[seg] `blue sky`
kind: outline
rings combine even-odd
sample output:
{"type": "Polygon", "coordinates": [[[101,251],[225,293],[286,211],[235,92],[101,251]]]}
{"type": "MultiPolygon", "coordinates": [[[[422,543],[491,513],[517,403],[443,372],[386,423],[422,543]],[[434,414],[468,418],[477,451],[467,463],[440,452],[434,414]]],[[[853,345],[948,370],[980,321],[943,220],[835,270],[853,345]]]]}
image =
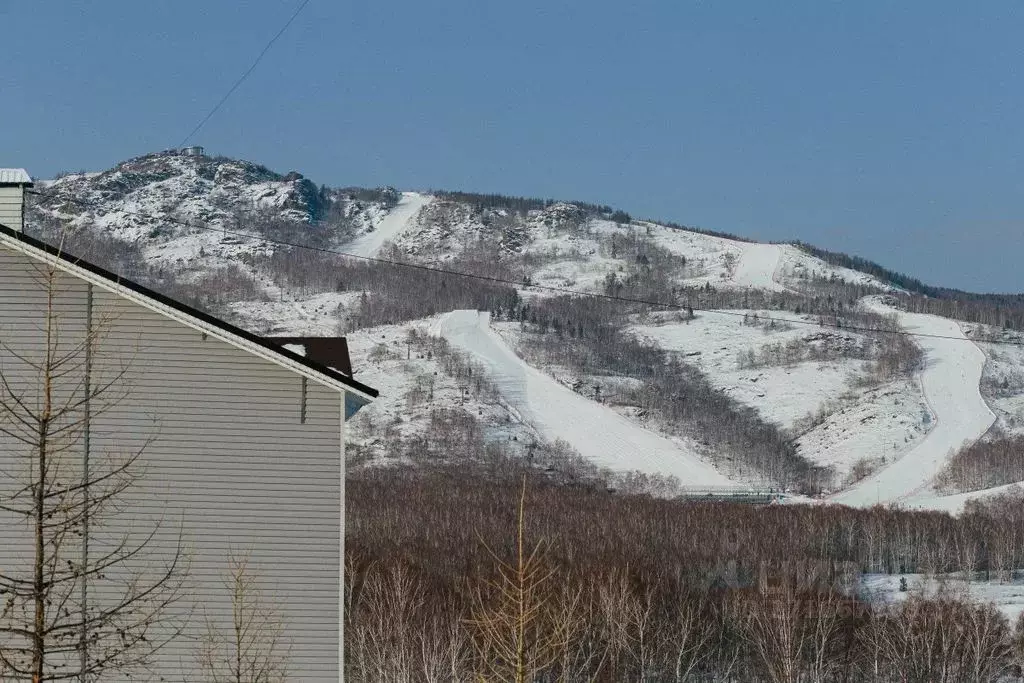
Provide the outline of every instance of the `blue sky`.
{"type": "MultiPolygon", "coordinates": [[[[458,189],[587,200],[615,205],[637,216],[662,218],[763,239],[798,239],[868,257],[932,283],[986,291],[1024,291],[1024,214],[1021,189],[1024,143],[1024,11],[1017,0],[978,2],[763,2],[759,0],[665,2],[430,0],[351,3],[313,0],[246,83],[195,138],[211,152],[255,160],[280,171],[298,170],[319,183],[458,189]]],[[[0,165],[24,166],[41,178],[66,170],[103,169],[124,158],[176,145],[220,97],[298,5],[298,0],[0,1],[0,22],[5,28],[5,67],[0,74],[0,165]]]]}

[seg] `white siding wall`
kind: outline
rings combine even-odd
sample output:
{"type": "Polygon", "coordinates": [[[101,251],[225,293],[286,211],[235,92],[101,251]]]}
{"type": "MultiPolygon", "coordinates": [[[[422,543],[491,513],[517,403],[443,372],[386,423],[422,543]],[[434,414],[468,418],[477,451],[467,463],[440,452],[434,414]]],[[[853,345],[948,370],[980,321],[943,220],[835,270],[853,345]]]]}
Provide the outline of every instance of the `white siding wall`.
{"type": "Polygon", "coordinates": [[[0,224],[5,225],[16,230],[22,230],[23,192],[23,188],[19,187],[0,187],[0,224]]]}
{"type": "MultiPolygon", "coordinates": [[[[128,532],[138,538],[159,525],[155,546],[141,565],[151,571],[172,555],[180,534],[187,548],[189,570],[177,609],[188,622],[185,634],[163,651],[157,666],[163,680],[203,680],[194,674],[196,652],[208,620],[225,627],[230,616],[228,557],[248,552],[267,599],[283,618],[290,647],[289,680],[338,681],[339,538],[341,534],[341,398],[337,391],[307,381],[306,424],[300,424],[302,379],[296,374],[96,288],[93,317],[107,325],[104,341],[95,362],[95,383],[128,369],[115,391],[124,397],[93,420],[92,462],[145,448],[143,480],[124,495],[127,507],[93,538],[98,546],[128,532]]],[[[32,277],[37,268],[28,258],[0,248],[0,341],[29,354],[39,350],[39,326],[44,323],[44,294],[32,277]]],[[[86,283],[65,276],[60,301],[62,339],[67,343],[85,329],[86,283]]],[[[0,545],[0,565],[7,566],[29,551],[27,529],[1,511],[0,521],[8,542],[0,545]]],[[[3,473],[18,473],[17,452],[0,441],[0,497],[11,490],[12,483],[3,473]]],[[[19,364],[0,348],[0,370],[12,375],[19,364]]],[[[82,449],[71,448],[72,461],[82,449]]]]}

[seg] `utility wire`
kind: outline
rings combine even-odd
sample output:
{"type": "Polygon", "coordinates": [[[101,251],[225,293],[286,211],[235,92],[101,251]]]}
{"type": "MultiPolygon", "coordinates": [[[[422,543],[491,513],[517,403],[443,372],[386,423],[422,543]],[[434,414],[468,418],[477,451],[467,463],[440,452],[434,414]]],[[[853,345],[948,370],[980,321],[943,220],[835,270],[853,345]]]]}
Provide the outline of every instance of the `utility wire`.
{"type": "MultiPolygon", "coordinates": [[[[686,310],[705,314],[741,318],[749,316],[747,312],[716,309],[707,309],[680,304],[656,301],[533,283],[458,271],[422,264],[377,257],[360,255],[322,247],[317,247],[225,228],[196,224],[165,216],[158,216],[127,210],[120,210],[125,214],[153,221],[162,221],[188,228],[261,241],[272,244],[369,262],[469,279],[520,288],[643,305],[677,311],[686,310]]],[[[966,337],[899,330],[889,330],[862,326],[844,325],[823,320],[815,321],[800,319],[774,317],[770,319],[775,322],[816,327],[826,327],[853,332],[892,334],[912,337],[974,342],[966,337]]],[[[978,340],[983,343],[1011,346],[1024,346],[1024,342],[1008,340],[978,340]]],[[[87,208],[95,209],[100,207],[81,200],[64,198],[69,202],[87,208]]]]}
{"type": "Polygon", "coordinates": [[[231,87],[220,100],[181,142],[177,147],[184,147],[216,113],[256,68],[260,62],[274,44],[283,34],[311,0],[304,0],[282,27],[264,47],[251,65],[231,87]]]}

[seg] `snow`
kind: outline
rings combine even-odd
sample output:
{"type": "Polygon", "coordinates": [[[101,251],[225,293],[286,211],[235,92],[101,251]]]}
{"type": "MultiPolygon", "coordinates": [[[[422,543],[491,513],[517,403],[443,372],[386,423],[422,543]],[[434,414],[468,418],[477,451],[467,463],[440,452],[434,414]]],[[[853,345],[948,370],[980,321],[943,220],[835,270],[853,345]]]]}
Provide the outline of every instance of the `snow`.
{"type": "MultiPolygon", "coordinates": [[[[768,346],[795,342],[812,343],[856,344],[864,342],[862,334],[771,321],[779,312],[757,311],[759,326],[743,325],[735,310],[699,312],[692,321],[673,321],[673,314],[654,314],[646,324],[633,326],[630,331],[664,349],[683,354],[684,360],[700,369],[711,383],[734,399],[757,410],[762,418],[793,432],[799,453],[819,465],[833,467],[840,481],[856,462],[866,457],[895,459],[928,430],[921,416],[928,410],[914,381],[900,379],[876,387],[857,382],[868,365],[863,360],[847,358],[825,361],[810,361],[751,368],[740,367],[740,357],[748,351],[759,353],[768,346]],[[809,415],[824,414],[813,427],[804,427],[809,415]]],[[[812,322],[814,317],[789,314],[782,316],[812,322]]]]}
{"type": "Polygon", "coordinates": [[[429,196],[413,192],[403,192],[402,197],[397,204],[372,231],[360,236],[345,247],[345,252],[362,257],[371,257],[376,255],[386,242],[393,242],[401,235],[423,207],[431,200],[429,196]]]}
{"type": "Polygon", "coordinates": [[[877,604],[892,604],[900,602],[914,594],[933,597],[940,593],[970,599],[977,603],[994,605],[1008,620],[1012,627],[1024,611],[1024,582],[1018,579],[1010,581],[965,581],[961,575],[940,575],[936,577],[928,577],[922,574],[889,575],[885,574],[866,574],[859,578],[858,594],[864,599],[877,604]],[[907,591],[899,591],[901,578],[906,578],[907,591]]]}
{"type": "Polygon", "coordinates": [[[986,355],[986,364],[982,379],[982,394],[997,416],[999,429],[1010,434],[1024,433],[1024,335],[1015,331],[978,324],[961,324],[964,333],[978,345],[986,355]]]}
{"type": "MultiPolygon", "coordinates": [[[[638,325],[631,328],[634,333],[666,350],[683,354],[685,361],[699,368],[713,384],[741,403],[755,407],[763,418],[785,427],[791,427],[798,420],[846,390],[853,374],[863,367],[863,361],[847,360],[840,362],[806,362],[787,365],[747,368],[740,367],[741,356],[748,351],[759,351],[767,345],[802,340],[809,334],[817,332],[819,328],[779,324],[775,327],[743,325],[740,311],[711,311],[698,313],[693,320],[655,325],[638,325]]],[[[759,315],[762,321],[771,320],[772,313],[761,311],[759,315]]]]}
{"type": "MultiPolygon", "coordinates": [[[[361,292],[324,293],[298,299],[291,294],[278,290],[278,296],[272,301],[238,301],[229,306],[230,313],[248,328],[260,334],[284,336],[319,336],[330,337],[338,335],[341,322],[340,314],[343,307],[350,307],[359,300],[361,292]]],[[[272,285],[268,283],[264,287],[269,290],[272,285]]]]}
{"type": "Polygon", "coordinates": [[[785,288],[776,279],[776,273],[779,269],[782,258],[782,251],[779,245],[758,243],[744,245],[731,282],[736,286],[767,290],[780,290],[785,288]]]}
{"type": "MultiPolygon", "coordinates": [[[[897,502],[911,507],[929,507],[937,503],[935,494],[930,490],[929,483],[949,456],[959,448],[980,438],[995,421],[995,417],[981,395],[979,385],[986,357],[979,348],[965,337],[956,321],[930,315],[896,312],[900,323],[907,331],[930,335],[948,336],[952,339],[923,336],[915,339],[925,352],[925,366],[920,375],[922,390],[935,420],[935,425],[928,435],[901,457],[849,489],[832,497],[834,502],[858,506],[897,502]]],[[[878,312],[889,313],[894,311],[873,300],[867,305],[878,312]]]]}
{"type": "Polygon", "coordinates": [[[910,503],[915,507],[947,512],[951,514],[960,514],[969,501],[983,501],[988,498],[1012,493],[1018,496],[1024,495],[1024,490],[1019,482],[1005,485],[963,493],[940,496],[936,495],[928,498],[922,498],[910,503]]]}
{"type": "Polygon", "coordinates": [[[496,383],[513,413],[522,421],[531,425],[548,440],[564,440],[595,465],[621,471],[633,470],[676,476],[682,484],[693,486],[727,486],[733,483],[687,448],[631,422],[608,407],[582,397],[549,376],[525,363],[490,327],[490,313],[473,311],[456,311],[441,317],[432,328],[431,332],[447,339],[453,346],[469,353],[487,368],[490,379],[496,383]]]}
{"type": "Polygon", "coordinates": [[[825,279],[837,279],[851,284],[874,287],[889,292],[901,291],[893,286],[865,273],[851,269],[828,264],[793,245],[777,245],[781,251],[780,266],[775,276],[782,282],[787,282],[814,277],[825,279]]]}
{"type": "Polygon", "coordinates": [[[720,287],[766,289],[780,292],[795,280],[817,277],[825,279],[835,278],[853,284],[876,287],[885,291],[896,291],[893,287],[865,273],[828,264],[793,245],[752,243],[663,226],[645,221],[642,225],[656,244],[685,257],[703,273],[688,278],[688,284],[702,285],[706,283],[720,287]]]}
{"type": "Polygon", "coordinates": [[[430,423],[432,412],[439,409],[464,411],[481,421],[489,439],[517,440],[513,443],[529,443],[529,428],[514,421],[505,406],[486,397],[469,392],[445,372],[436,358],[432,359],[410,350],[405,341],[411,328],[426,333],[437,318],[429,318],[401,325],[385,325],[349,333],[347,339],[352,364],[358,380],[378,389],[380,396],[361,410],[346,426],[350,443],[366,446],[382,459],[393,458],[394,454],[386,448],[386,434],[391,432],[406,436],[425,433],[430,423]]]}
{"type": "Polygon", "coordinates": [[[860,463],[876,468],[899,458],[917,443],[933,426],[933,419],[917,382],[907,379],[899,379],[876,387],[854,387],[822,405],[826,417],[812,429],[800,435],[796,441],[798,453],[820,465],[831,467],[839,477],[837,481],[840,485],[853,468],[860,463]]]}

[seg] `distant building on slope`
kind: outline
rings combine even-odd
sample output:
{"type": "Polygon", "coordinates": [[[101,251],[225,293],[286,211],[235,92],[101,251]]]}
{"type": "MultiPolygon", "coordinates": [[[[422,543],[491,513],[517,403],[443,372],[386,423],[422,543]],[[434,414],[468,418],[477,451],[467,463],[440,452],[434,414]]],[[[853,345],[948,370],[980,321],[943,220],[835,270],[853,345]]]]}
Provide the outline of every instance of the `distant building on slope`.
{"type": "Polygon", "coordinates": [[[205,151],[202,146],[189,146],[181,149],[181,154],[184,156],[205,156],[205,151]]]}
{"type": "Polygon", "coordinates": [[[0,168],[0,224],[19,232],[23,232],[24,210],[24,199],[25,189],[34,186],[31,178],[24,169],[6,169],[0,168]]]}

